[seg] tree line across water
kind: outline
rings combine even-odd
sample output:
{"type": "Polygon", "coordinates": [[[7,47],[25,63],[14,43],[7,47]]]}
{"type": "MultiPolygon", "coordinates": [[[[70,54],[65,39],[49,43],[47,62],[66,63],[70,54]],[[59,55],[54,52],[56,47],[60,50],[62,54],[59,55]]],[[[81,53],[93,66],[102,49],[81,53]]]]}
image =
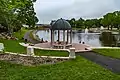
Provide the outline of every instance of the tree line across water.
{"type": "Polygon", "coordinates": [[[100,28],[102,26],[108,29],[108,30],[111,29],[112,31],[112,28],[116,28],[119,29],[120,27],[120,11],[114,11],[116,12],[108,13],[101,18],[97,19],[98,18],[94,19],[86,19],[86,20],[82,18],[81,18],[77,20],[74,18],[73,18],[69,20],[67,20],[71,25],[73,28],[82,28],[80,29],[87,28],[100,28]]]}
{"type": "Polygon", "coordinates": [[[7,31],[10,33],[14,32],[12,31],[17,31],[21,29],[22,26],[23,28],[23,24],[26,25],[28,25],[30,27],[34,27],[37,22],[38,22],[38,18],[36,17],[36,13],[35,13],[33,5],[35,4],[33,3],[37,1],[35,0],[0,0],[0,30],[7,31]]]}

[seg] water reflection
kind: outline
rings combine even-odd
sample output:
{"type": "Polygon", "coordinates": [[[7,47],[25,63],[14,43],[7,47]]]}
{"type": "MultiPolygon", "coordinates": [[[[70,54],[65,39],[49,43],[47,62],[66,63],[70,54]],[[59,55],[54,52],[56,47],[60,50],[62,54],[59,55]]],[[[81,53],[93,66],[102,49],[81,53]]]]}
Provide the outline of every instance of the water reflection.
{"type": "MultiPolygon", "coordinates": [[[[86,33],[73,33],[72,35],[72,39],[73,43],[77,43],[81,42],[79,41],[84,42],[89,45],[94,47],[109,46],[116,46],[117,42],[116,37],[118,38],[118,35],[113,35],[110,33],[106,34],[108,33],[104,33],[100,35],[101,34],[90,33],[84,34],[86,33]]],[[[43,40],[45,40],[50,41],[51,37],[51,31],[49,30],[41,30],[37,32],[37,36],[38,34],[39,38],[43,38],[43,40]]],[[[63,38],[63,31],[60,31],[60,39],[62,42],[63,38]]],[[[55,37],[55,41],[57,41],[58,35],[56,30],[54,35],[55,37]]],[[[64,34],[67,36],[67,32],[64,34]]],[[[65,38],[67,41],[67,37],[65,38]]]]}
{"type": "Polygon", "coordinates": [[[99,38],[100,35],[96,34],[88,34],[90,33],[87,34],[79,33],[78,38],[81,42],[85,42],[86,44],[96,47],[102,46],[101,45],[99,38]]]}
{"type": "Polygon", "coordinates": [[[118,35],[112,35],[112,32],[103,32],[100,37],[100,41],[101,41],[103,46],[117,46],[117,39],[118,38],[114,37],[118,35]]]}

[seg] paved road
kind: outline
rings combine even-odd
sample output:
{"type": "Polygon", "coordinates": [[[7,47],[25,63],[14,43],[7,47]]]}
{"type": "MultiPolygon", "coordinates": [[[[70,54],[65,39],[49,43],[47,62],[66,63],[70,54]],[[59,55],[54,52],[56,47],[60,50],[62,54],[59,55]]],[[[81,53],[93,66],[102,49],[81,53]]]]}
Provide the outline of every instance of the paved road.
{"type": "Polygon", "coordinates": [[[96,63],[104,67],[105,68],[109,69],[110,70],[115,73],[120,73],[120,59],[115,59],[105,56],[103,56],[94,52],[90,51],[92,52],[90,52],[76,53],[76,55],[79,55],[89,60],[91,60],[91,61],[96,63]]]}

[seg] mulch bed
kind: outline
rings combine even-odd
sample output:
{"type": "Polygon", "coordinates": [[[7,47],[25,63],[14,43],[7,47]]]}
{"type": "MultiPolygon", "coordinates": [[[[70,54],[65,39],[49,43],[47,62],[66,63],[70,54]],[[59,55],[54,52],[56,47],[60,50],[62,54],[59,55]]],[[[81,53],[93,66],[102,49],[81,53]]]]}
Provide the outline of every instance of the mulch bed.
{"type": "Polygon", "coordinates": [[[69,60],[68,59],[64,59],[56,58],[58,59],[53,58],[55,59],[51,58],[47,57],[48,58],[39,57],[25,56],[16,55],[12,54],[0,54],[0,60],[6,61],[17,64],[21,64],[27,66],[34,66],[46,64],[54,64],[58,62],[61,62],[69,60]]]}

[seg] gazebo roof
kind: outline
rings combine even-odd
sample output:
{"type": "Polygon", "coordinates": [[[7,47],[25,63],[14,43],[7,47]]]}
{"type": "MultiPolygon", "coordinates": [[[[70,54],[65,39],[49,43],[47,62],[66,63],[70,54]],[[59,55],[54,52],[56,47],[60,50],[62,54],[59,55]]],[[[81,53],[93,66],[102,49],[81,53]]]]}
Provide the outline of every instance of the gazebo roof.
{"type": "Polygon", "coordinates": [[[70,30],[71,29],[71,25],[68,23],[70,22],[68,22],[64,19],[60,18],[62,19],[58,19],[57,21],[51,23],[51,29],[54,30],[70,30]]]}

